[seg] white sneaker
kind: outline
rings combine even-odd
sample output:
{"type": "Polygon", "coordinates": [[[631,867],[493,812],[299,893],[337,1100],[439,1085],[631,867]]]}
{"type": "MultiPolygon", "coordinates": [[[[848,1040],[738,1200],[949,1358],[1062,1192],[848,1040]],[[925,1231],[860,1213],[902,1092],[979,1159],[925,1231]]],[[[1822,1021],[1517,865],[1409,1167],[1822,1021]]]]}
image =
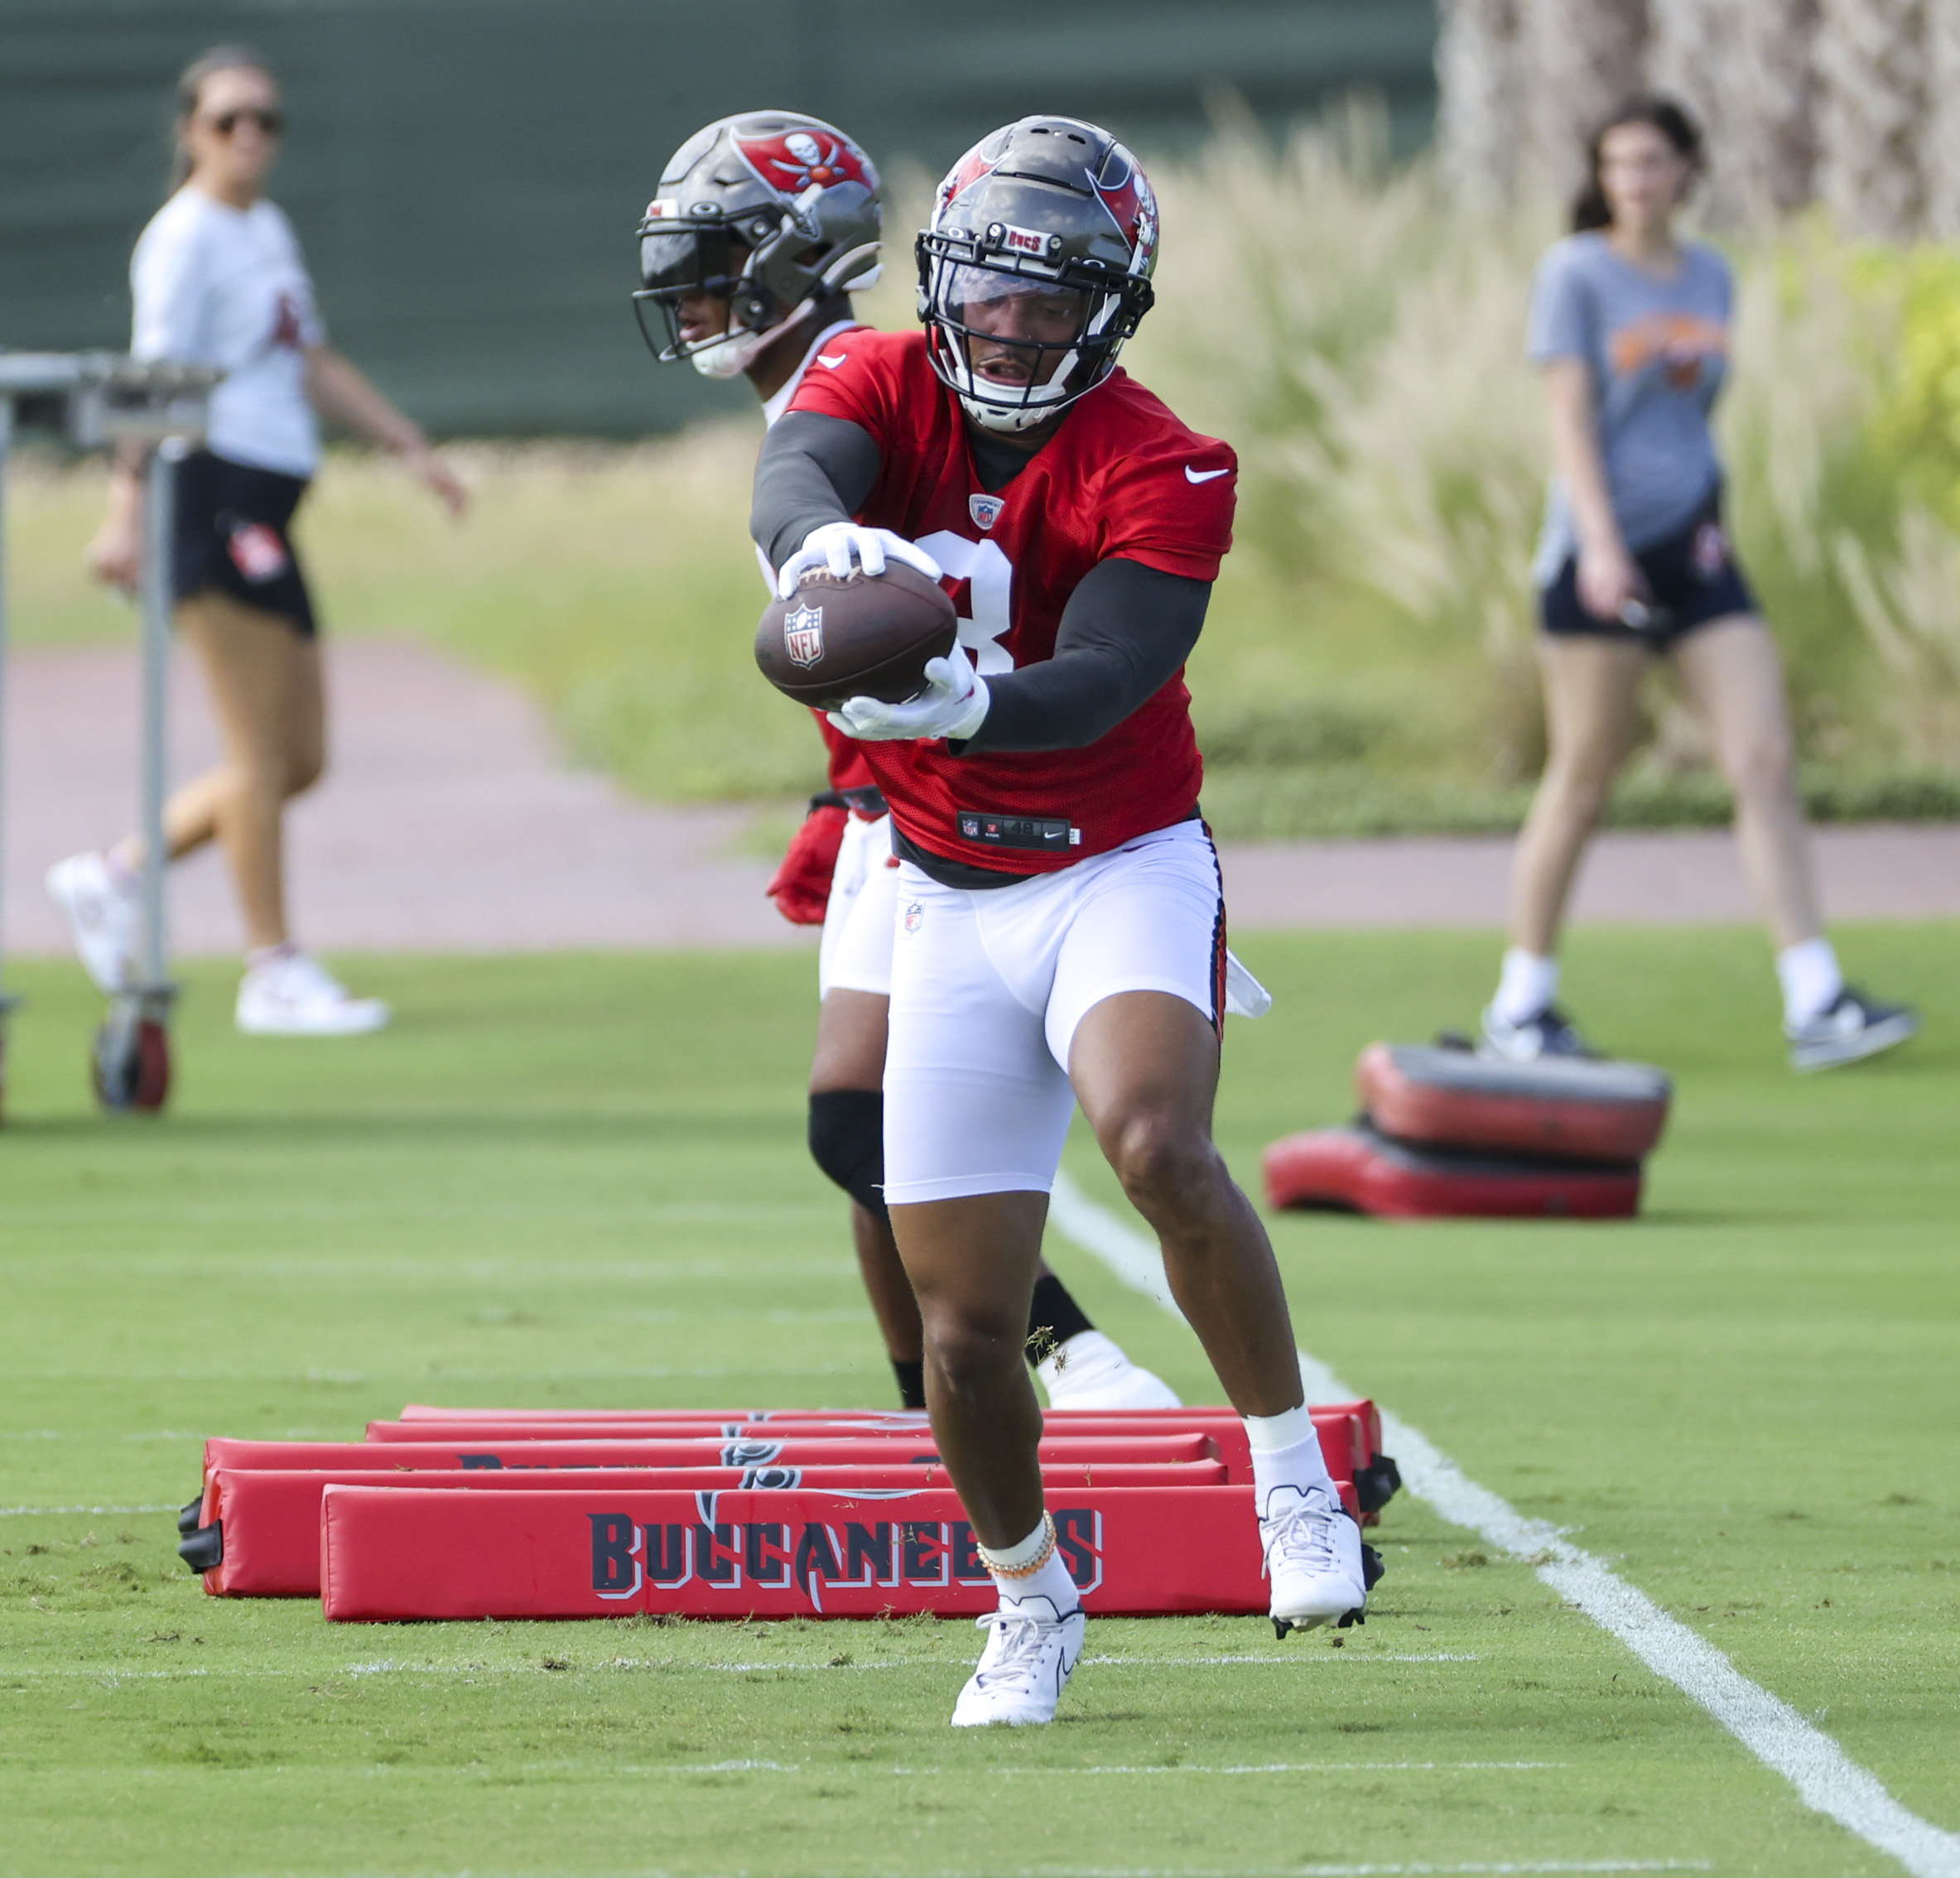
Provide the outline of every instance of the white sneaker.
{"type": "Polygon", "coordinates": [[[1277,1487],[1269,1491],[1259,1521],[1265,1572],[1271,1582],[1270,1615],[1279,1638],[1294,1628],[1312,1629],[1332,1620],[1341,1628],[1363,1620],[1368,1589],[1359,1527],[1330,1489],[1277,1487]]]}
{"type": "Polygon", "coordinates": [[[239,1031],[255,1035],[340,1036],[373,1032],[387,1025],[392,1013],[383,999],[355,998],[314,959],[296,949],[282,948],[248,968],[239,986],[235,1018],[239,1031]]]}
{"type": "Polygon", "coordinates": [[[132,973],[140,914],[140,899],[133,884],[127,887],[118,883],[99,853],[82,853],[56,863],[45,875],[46,888],[61,917],[85,970],[101,990],[112,994],[123,989],[132,973]]]}
{"type": "Polygon", "coordinates": [[[1091,1330],[1076,1334],[1038,1364],[1037,1371],[1047,1390],[1052,1408],[1111,1410],[1180,1407],[1180,1398],[1159,1377],[1133,1363],[1114,1341],[1100,1331],[1091,1330]]]}
{"type": "Polygon", "coordinates": [[[954,1727],[1047,1724],[1052,1720],[1059,1697],[1081,1654],[1086,1630],[1086,1615],[1079,1606],[1063,1616],[1047,1596],[1034,1596],[1012,1602],[975,1620],[978,1626],[991,1632],[978,1666],[959,1696],[951,1722],[954,1727]]]}
{"type": "Polygon", "coordinates": [[[1478,1054],[1518,1063],[1529,1063],[1545,1058],[1598,1059],[1600,1054],[1586,1043],[1564,1014],[1551,1004],[1516,1024],[1502,1017],[1494,1002],[1483,1013],[1478,1054]]]}
{"type": "Polygon", "coordinates": [[[1915,1034],[1919,1026],[1917,1014],[1910,1008],[1885,1004],[1848,985],[1842,988],[1831,1006],[1801,1024],[1784,1026],[1790,1043],[1789,1061],[1794,1070],[1808,1071],[1856,1062],[1902,1043],[1915,1034]]]}

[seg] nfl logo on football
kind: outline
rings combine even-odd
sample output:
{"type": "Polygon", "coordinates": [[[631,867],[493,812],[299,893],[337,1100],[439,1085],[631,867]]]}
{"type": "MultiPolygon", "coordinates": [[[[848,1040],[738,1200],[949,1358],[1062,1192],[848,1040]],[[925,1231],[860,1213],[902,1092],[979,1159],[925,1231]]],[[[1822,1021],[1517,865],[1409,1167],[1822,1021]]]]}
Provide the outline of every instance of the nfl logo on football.
{"type": "Polygon", "coordinates": [[[813,666],[823,655],[822,609],[803,606],[785,617],[783,628],[784,645],[787,656],[793,664],[803,667],[813,666]]]}

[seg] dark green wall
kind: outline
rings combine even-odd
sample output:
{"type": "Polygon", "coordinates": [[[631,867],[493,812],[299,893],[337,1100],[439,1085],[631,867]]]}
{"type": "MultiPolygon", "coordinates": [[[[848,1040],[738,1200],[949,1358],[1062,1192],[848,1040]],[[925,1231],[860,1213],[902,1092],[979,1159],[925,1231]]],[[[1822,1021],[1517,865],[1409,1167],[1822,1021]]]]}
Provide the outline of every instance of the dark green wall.
{"type": "Polygon", "coordinates": [[[1233,87],[1275,128],[1357,87],[1382,94],[1404,147],[1423,140],[1433,107],[1433,0],[994,1],[966,9],[896,0],[0,0],[0,345],[66,349],[126,344],[128,248],[161,194],[172,78],[211,42],[243,38],[275,61],[285,81],[291,130],[274,192],[299,228],[335,339],[432,428],[453,433],[643,432],[725,403],[729,394],[680,368],[653,368],[628,311],[635,222],[667,154],[698,124],[730,110],[768,104],[804,108],[845,126],[883,162],[908,154],[936,172],[991,126],[1037,108],[1093,117],[1148,152],[1179,148],[1202,132],[1206,92],[1233,87]]]}

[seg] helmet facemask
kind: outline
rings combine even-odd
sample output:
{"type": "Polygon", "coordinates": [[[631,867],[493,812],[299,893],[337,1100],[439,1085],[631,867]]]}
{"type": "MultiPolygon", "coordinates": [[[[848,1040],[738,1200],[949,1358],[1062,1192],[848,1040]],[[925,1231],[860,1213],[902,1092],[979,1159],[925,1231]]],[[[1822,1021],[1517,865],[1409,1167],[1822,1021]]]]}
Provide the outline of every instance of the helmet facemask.
{"type": "Polygon", "coordinates": [[[1108,373],[1123,311],[1123,293],[1065,283],[1050,273],[1033,274],[922,253],[922,294],[928,329],[928,345],[937,374],[954,389],[970,417],[984,428],[1012,435],[1046,423],[1108,373]]]}
{"type": "Polygon", "coordinates": [[[755,277],[758,251],[749,238],[780,234],[766,218],[748,218],[739,234],[725,221],[646,221],[641,225],[641,288],[632,296],[643,336],[657,359],[664,363],[687,358],[706,376],[730,378],[739,374],[778,334],[784,322],[773,296],[755,277]],[[720,300],[729,309],[724,330],[692,340],[685,336],[682,302],[700,297],[720,300]]]}

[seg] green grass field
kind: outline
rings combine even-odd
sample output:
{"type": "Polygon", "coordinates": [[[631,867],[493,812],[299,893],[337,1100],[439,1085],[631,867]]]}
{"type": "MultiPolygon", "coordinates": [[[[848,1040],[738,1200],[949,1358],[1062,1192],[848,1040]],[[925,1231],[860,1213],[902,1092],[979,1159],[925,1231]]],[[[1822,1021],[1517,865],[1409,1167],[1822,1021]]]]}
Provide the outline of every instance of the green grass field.
{"type": "MultiPolygon", "coordinates": [[[[315,1606],[207,1601],[175,1558],[171,1511],[194,1488],[205,1434],[344,1437],[405,1403],[886,1403],[892,1391],[844,1242],[840,1205],[802,1153],[801,1081],[812,1014],[807,958],[673,956],[362,961],[359,980],[397,1000],[394,1030],[349,1044],[276,1044],[231,1033],[226,973],[193,966],[177,1029],[180,1097],[161,1122],[95,1118],[81,1073],[95,1003],[71,967],[22,970],[0,1191],[0,1873],[227,1878],[234,1874],[1140,1874],[1653,1868],[1811,1875],[1898,1870],[1798,1800],[1698,1709],[1542,1585],[1404,1496],[1380,1529],[1389,1570],[1363,1631],[1275,1641],[1257,1619],[1099,1623],[1055,1727],[956,1736],[945,1719],[979,1640],[966,1623],[326,1626],[315,1606]]],[[[1324,1217],[1276,1221],[1300,1340],[1524,1512],[1554,1520],[1828,1732],[1921,1815],[1960,1828],[1960,1000],[1953,924],[1850,930],[1842,947],[1858,975],[1923,1004],[1929,1034],[1892,1059],[1811,1080],[1782,1069],[1762,941],[1745,932],[1582,932],[1571,950],[1571,1001],[1603,1042],[1677,1072],[1678,1110],[1638,1225],[1403,1227],[1324,1217]]],[[[1220,1133],[1249,1182],[1266,1139],[1343,1115],[1356,1047],[1470,1017],[1494,962],[1484,935],[1249,937],[1240,949],[1280,998],[1270,1018],[1231,1028],[1220,1133]]],[[[1051,1252],[1102,1325],[1193,1398],[1216,1396],[1187,1333],[1064,1241],[1051,1252]]],[[[1081,1140],[1070,1164],[1093,1196],[1120,1204],[1081,1140]]]]}

